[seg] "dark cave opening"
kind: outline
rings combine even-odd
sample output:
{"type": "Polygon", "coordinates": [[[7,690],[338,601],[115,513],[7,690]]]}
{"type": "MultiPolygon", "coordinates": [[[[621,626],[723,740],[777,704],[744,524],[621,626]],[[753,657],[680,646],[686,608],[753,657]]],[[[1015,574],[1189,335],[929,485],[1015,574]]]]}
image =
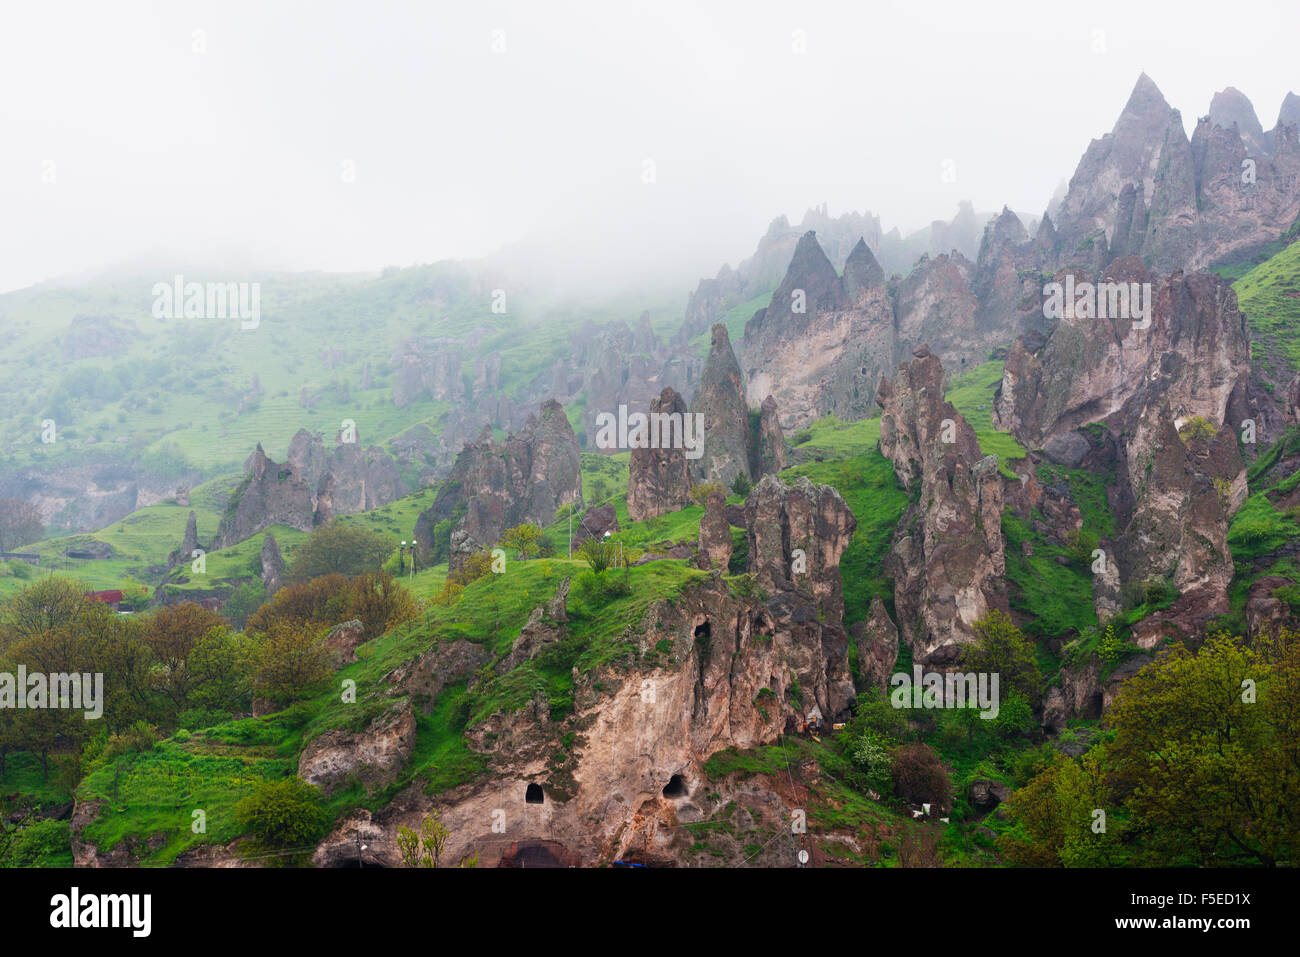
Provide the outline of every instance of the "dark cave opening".
{"type": "Polygon", "coordinates": [[[687,796],[688,790],[684,780],[679,774],[674,774],[662,790],[663,796],[667,798],[679,798],[687,796]]]}
{"type": "Polygon", "coordinates": [[[696,626],[694,630],[694,636],[697,641],[705,641],[709,639],[711,635],[711,629],[709,621],[705,620],[702,624],[696,626]]]}
{"type": "Polygon", "coordinates": [[[541,786],[535,783],[530,783],[527,787],[525,797],[525,802],[529,804],[544,804],[544,795],[541,786]]]}

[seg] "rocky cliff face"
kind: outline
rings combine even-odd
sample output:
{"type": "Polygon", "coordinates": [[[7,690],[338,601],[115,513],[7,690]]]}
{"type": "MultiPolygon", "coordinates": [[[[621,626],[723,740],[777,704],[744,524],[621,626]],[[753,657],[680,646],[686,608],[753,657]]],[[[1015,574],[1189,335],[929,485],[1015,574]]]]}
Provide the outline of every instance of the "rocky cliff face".
{"type": "Polygon", "coordinates": [[[341,442],[328,454],[320,437],[302,429],[293,437],[285,464],[272,462],[259,444],[246,462],[244,481],[232,495],[213,547],[225,549],[277,523],[306,531],[328,522],[337,516],[377,508],[407,494],[392,457],[377,445],[364,450],[358,443],[341,442]]]}
{"type": "Polygon", "coordinates": [[[760,410],[759,427],[757,435],[750,436],[754,443],[751,471],[753,475],[758,476],[778,473],[788,466],[789,452],[780,422],[779,412],[775,399],[769,395],[763,400],[760,410]]]}
{"type": "Polygon", "coordinates": [[[1210,273],[1175,274],[1161,281],[1133,257],[1110,264],[1106,281],[1152,284],[1155,305],[1148,329],[1128,319],[1063,318],[1046,339],[1022,338],[1008,357],[994,411],[995,425],[1011,430],[1024,445],[1060,453],[1079,438],[1074,429],[1101,422],[1114,437],[1121,485],[1117,518],[1123,527],[1115,557],[1123,583],[1168,580],[1184,594],[1174,609],[1143,624],[1147,629],[1176,622],[1180,631],[1226,609],[1226,589],[1233,572],[1226,537],[1229,520],[1246,496],[1245,470],[1235,437],[1246,419],[1264,420],[1266,397],[1255,395],[1250,380],[1250,345],[1247,325],[1227,284],[1210,273]]]}
{"type": "Polygon", "coordinates": [[[1005,562],[1001,531],[1002,491],[996,456],[982,456],[973,428],[944,399],[944,372],[941,362],[924,345],[917,348],[911,364],[900,368],[892,381],[882,379],[876,399],[882,410],[880,449],[892,462],[900,482],[918,497],[901,521],[887,564],[895,580],[895,601],[899,629],[918,663],[940,665],[954,662],[962,644],[974,639],[973,623],[994,607],[1006,610],[1004,576],[1005,562]]]}
{"type": "Polygon", "coordinates": [[[1275,129],[1265,134],[1248,99],[1232,88],[1215,95],[1208,116],[1200,120],[1189,142],[1179,112],[1171,108],[1153,81],[1142,74],[1111,133],[1093,141],[1081,160],[1054,221],[1057,234],[1056,266],[1082,266],[1091,272],[1104,267],[1113,256],[1139,255],[1163,272],[1204,268],[1279,238],[1300,215],[1300,151],[1293,128],[1286,124],[1287,104],[1275,129]]]}
{"type": "MultiPolygon", "coordinates": [[[[627,491],[627,506],[629,518],[633,521],[640,521],[684,508],[691,503],[691,490],[693,483],[689,461],[684,448],[659,448],[639,447],[631,450],[627,491]]],[[[665,388],[659,397],[650,403],[649,413],[683,416],[687,413],[686,405],[681,396],[670,388],[665,388]]]]}
{"type": "Polygon", "coordinates": [[[505,530],[526,521],[549,526],[561,504],[582,504],[580,453],[576,436],[560,404],[552,400],[542,405],[540,418],[531,418],[519,435],[511,434],[498,445],[487,429],[476,443],[467,443],[431,508],[421,515],[413,535],[424,562],[432,555],[434,527],[441,521],[462,515],[452,533],[451,567],[457,567],[467,554],[494,545],[505,530]]]}
{"type": "Polygon", "coordinates": [[[312,486],[288,463],[278,464],[270,460],[259,443],[245,463],[243,481],[233,494],[218,530],[215,547],[224,548],[238,543],[272,525],[281,524],[303,531],[310,531],[314,526],[315,507],[312,486]]]}
{"type": "Polygon", "coordinates": [[[751,476],[751,436],[743,380],[725,325],[718,323],[712,327],[710,351],[689,408],[690,413],[703,415],[703,440],[700,458],[689,461],[694,482],[718,482],[728,488],[739,474],[751,476]]]}
{"type": "Polygon", "coordinates": [[[666,388],[671,388],[690,400],[700,374],[700,362],[695,356],[687,356],[661,342],[651,328],[647,314],[634,331],[626,322],[618,321],[599,327],[584,328],[574,335],[571,347],[575,362],[582,371],[581,388],[586,397],[582,423],[588,449],[596,452],[597,416],[604,412],[617,415],[620,405],[632,410],[644,408],[666,388]]]}
{"type": "Polygon", "coordinates": [[[893,359],[893,312],[880,267],[864,242],[857,244],[846,262],[843,279],[837,273],[811,231],[800,239],[786,274],[767,308],[758,311],[746,326],[742,351],[750,403],[756,406],[770,394],[780,406],[784,428],[799,428],[828,413],[850,420],[868,417],[874,384],[893,359]]]}
{"type": "Polygon", "coordinates": [[[463,359],[460,341],[452,339],[414,336],[402,341],[389,360],[390,365],[395,371],[393,402],[399,409],[417,400],[438,401],[453,401],[464,397],[464,385],[460,372],[463,359]]]}
{"type": "MultiPolygon", "coordinates": [[[[654,601],[633,632],[639,650],[624,659],[575,674],[573,713],[557,723],[545,695],[518,711],[496,713],[468,729],[469,743],[489,764],[488,774],[436,797],[439,814],[451,833],[444,855],[452,860],[477,852],[486,867],[517,856],[522,847],[547,847],[552,858],[583,865],[625,858],[660,864],[686,864],[693,838],[679,825],[706,819],[732,798],[730,783],[705,789],[704,762],[719,750],[767,745],[805,722],[814,710],[828,723],[845,714],[853,693],[848,667],[848,638],[840,624],[836,594],[827,586],[852,533],[854,518],[834,491],[805,483],[790,487],[766,478],[746,505],[758,531],[748,570],[773,590],[743,595],[716,576],[703,577],[672,601],[654,601]],[[809,547],[807,574],[791,573],[778,536],[824,536],[809,547]],[[564,761],[557,760],[557,741],[566,739],[564,761]]],[[[458,651],[461,642],[440,643],[423,657],[391,673],[379,717],[347,743],[331,732],[309,745],[299,773],[330,787],[347,772],[382,783],[404,759],[404,721],[413,701],[424,700],[427,682],[471,672],[484,660],[458,651]],[[339,761],[341,745],[351,743],[358,760],[339,761]]],[[[321,845],[315,859],[324,865],[336,861],[345,842],[364,832],[371,861],[394,864],[400,860],[395,842],[397,827],[417,824],[433,805],[421,787],[411,788],[378,813],[344,821],[321,845]]],[[[530,634],[563,628],[562,600],[538,609],[524,630],[530,634]]],[[[773,815],[788,815],[794,796],[767,792],[748,782],[773,815]]]]}
{"type": "Polygon", "coordinates": [[[358,437],[349,442],[341,441],[328,453],[320,436],[301,428],[291,441],[287,461],[316,492],[317,502],[316,524],[326,524],[333,516],[351,514],[380,507],[408,493],[400,478],[394,458],[378,445],[363,449],[358,437]]]}

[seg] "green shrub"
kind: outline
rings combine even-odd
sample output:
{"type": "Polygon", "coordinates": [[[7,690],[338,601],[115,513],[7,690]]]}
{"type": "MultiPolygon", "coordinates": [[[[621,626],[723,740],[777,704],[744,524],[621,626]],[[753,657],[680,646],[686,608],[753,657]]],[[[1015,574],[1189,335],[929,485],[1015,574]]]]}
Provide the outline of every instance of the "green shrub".
{"type": "Polygon", "coordinates": [[[263,784],[237,804],[235,810],[238,821],[261,845],[277,848],[305,848],[314,842],[321,834],[328,820],[320,804],[321,792],[294,775],[280,780],[263,784]]]}

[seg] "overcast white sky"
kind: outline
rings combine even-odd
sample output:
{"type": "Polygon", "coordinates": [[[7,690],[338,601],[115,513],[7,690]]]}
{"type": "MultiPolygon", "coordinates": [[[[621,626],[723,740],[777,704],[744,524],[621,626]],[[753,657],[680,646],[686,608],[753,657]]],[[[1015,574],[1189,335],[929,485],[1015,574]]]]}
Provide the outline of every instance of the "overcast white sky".
{"type": "Polygon", "coordinates": [[[702,274],[747,255],[771,218],[826,201],[831,213],[867,208],[907,231],[952,214],[958,200],[1039,212],[1092,137],[1108,132],[1141,70],[1150,74],[1190,128],[1217,90],[1232,84],[1248,94],[1268,129],[1288,88],[1300,88],[1295,51],[1300,15],[1297,2],[978,2],[538,2],[91,2],[7,3],[0,16],[0,290],[120,264],[162,260],[241,268],[352,270],[480,256],[529,236],[613,270],[652,260],[702,274]],[[957,183],[940,179],[944,159],[956,162],[957,183]],[[656,183],[641,182],[646,159],[654,160],[656,183]],[[795,30],[804,31],[807,54],[793,53],[795,30]],[[504,31],[505,52],[492,52],[493,30],[504,31]],[[355,183],[343,182],[344,161],[355,163],[355,183]]]}

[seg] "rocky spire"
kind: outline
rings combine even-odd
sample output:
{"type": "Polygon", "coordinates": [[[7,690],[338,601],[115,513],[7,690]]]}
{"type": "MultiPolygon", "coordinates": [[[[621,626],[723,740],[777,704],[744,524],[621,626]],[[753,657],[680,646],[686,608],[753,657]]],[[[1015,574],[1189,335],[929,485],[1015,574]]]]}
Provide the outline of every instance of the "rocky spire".
{"type": "Polygon", "coordinates": [[[198,546],[196,513],[190,510],[181,546],[169,556],[169,567],[175,567],[190,560],[198,546]]]}
{"type": "Polygon", "coordinates": [[[275,536],[269,532],[265,535],[261,551],[261,579],[265,587],[267,596],[271,596],[282,587],[285,574],[285,566],[275,536]]]}
{"type": "Polygon", "coordinates": [[[864,239],[860,238],[845,262],[843,282],[845,292],[850,301],[856,301],[865,290],[873,286],[883,283],[885,278],[884,271],[867,245],[864,239]]]}
{"type": "Polygon", "coordinates": [[[799,240],[782,283],[774,294],[766,313],[767,318],[802,323],[810,316],[842,308],[846,302],[840,278],[812,231],[808,231],[799,240]],[[797,312],[801,305],[804,311],[797,312]]]}
{"type": "Polygon", "coordinates": [[[1255,152],[1262,150],[1264,146],[1264,131],[1251,101],[1240,91],[1231,86],[1214,94],[1210,106],[1209,117],[1212,124],[1228,129],[1235,125],[1240,136],[1248,151],[1255,152]]]}
{"type": "Polygon", "coordinates": [[[788,460],[788,452],[783,431],[780,424],[777,404],[774,397],[768,395],[761,404],[760,422],[757,435],[752,437],[755,442],[753,473],[755,477],[778,473],[786,467],[788,460]]]}
{"type": "Polygon", "coordinates": [[[1287,125],[1300,127],[1300,97],[1293,92],[1288,92],[1282,104],[1278,118],[1278,126],[1287,125]]]}
{"type": "Polygon", "coordinates": [[[710,351],[690,406],[690,414],[703,414],[703,436],[702,455],[690,463],[692,479],[698,483],[716,481],[728,488],[739,473],[750,477],[749,453],[750,443],[749,418],[742,375],[725,324],[717,323],[712,327],[710,351]]]}
{"type": "MultiPolygon", "coordinates": [[[[684,448],[660,448],[638,447],[630,451],[627,503],[628,517],[633,521],[640,521],[684,508],[691,503],[692,480],[684,448]]],[[[685,416],[687,412],[686,404],[675,390],[669,387],[650,403],[650,413],[685,416]]]]}

